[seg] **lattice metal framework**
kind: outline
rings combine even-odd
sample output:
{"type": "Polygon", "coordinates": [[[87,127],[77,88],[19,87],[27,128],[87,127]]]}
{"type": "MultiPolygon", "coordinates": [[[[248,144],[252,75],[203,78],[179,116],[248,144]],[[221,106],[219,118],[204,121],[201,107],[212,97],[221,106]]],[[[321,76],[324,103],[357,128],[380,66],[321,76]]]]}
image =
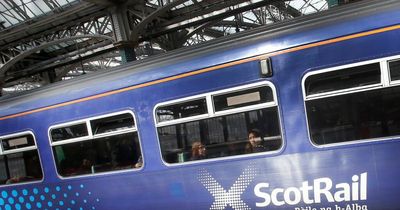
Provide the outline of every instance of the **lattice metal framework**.
{"type": "Polygon", "coordinates": [[[194,45],[202,42],[257,27],[328,9],[327,0],[180,0],[2,0],[0,4],[0,87],[4,87],[2,94],[34,88],[56,81],[70,79],[80,75],[103,70],[122,64],[121,53],[132,48],[137,59],[144,59],[152,55],[186,46],[194,45]]]}
{"type": "Polygon", "coordinates": [[[11,26],[26,22],[38,17],[46,15],[50,13],[63,11],[66,8],[79,3],[79,0],[19,0],[2,0],[0,3],[0,18],[1,28],[7,28],[11,26]]]}

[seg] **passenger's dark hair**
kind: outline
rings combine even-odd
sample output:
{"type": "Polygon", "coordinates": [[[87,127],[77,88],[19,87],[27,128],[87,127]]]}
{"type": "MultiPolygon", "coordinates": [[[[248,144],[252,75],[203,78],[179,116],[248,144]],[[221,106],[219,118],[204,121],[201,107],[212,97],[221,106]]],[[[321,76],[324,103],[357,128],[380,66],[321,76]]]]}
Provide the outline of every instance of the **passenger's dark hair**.
{"type": "Polygon", "coordinates": [[[262,136],[260,130],[256,129],[251,129],[248,134],[253,134],[255,138],[256,137],[261,137],[262,136]]]}

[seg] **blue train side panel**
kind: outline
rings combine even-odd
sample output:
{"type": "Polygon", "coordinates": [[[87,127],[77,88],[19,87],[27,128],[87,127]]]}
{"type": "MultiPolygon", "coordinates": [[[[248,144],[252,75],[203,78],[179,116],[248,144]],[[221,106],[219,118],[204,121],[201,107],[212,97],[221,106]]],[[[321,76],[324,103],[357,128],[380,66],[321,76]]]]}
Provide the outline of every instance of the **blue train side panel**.
{"type": "MultiPolygon", "coordinates": [[[[312,144],[308,131],[302,87],[303,76],[307,73],[326,68],[386,57],[400,54],[400,28],[311,47],[291,52],[272,54],[273,77],[260,77],[259,60],[253,60],[215,70],[174,79],[79,102],[0,120],[0,136],[27,130],[33,132],[40,155],[44,176],[42,181],[32,183],[0,186],[0,209],[106,209],[235,209],[350,210],[382,210],[399,209],[400,201],[397,197],[400,189],[400,162],[397,154],[400,149],[399,137],[378,141],[373,141],[327,147],[317,147],[312,144]],[[185,164],[168,165],[163,162],[154,116],[154,107],[158,104],[167,101],[262,81],[270,81],[276,89],[284,145],[278,152],[239,156],[223,159],[213,159],[185,164]],[[49,127],[58,124],[126,110],[132,111],[135,115],[145,166],[139,170],[131,170],[70,178],[61,178],[57,173],[53,152],[49,138],[49,127]]],[[[285,33],[281,36],[246,43],[222,50],[216,50],[163,66],[146,66],[139,68],[139,72],[119,72],[114,76],[101,79],[85,90],[71,88],[64,94],[55,91],[36,99],[34,94],[18,102],[1,101],[0,117],[8,116],[129,87],[162,79],[229,62],[300,46],[321,42],[335,38],[400,24],[400,13],[397,7],[386,9],[384,13],[375,13],[310,29],[306,28],[296,33],[285,33]]],[[[122,69],[136,68],[128,66],[122,69]]]]}

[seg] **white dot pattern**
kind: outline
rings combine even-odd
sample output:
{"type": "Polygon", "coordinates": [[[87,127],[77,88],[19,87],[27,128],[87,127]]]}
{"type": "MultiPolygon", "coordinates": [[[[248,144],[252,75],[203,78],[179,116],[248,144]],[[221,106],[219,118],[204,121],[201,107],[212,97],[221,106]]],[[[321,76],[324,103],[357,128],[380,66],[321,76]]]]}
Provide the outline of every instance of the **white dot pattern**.
{"type": "Polygon", "coordinates": [[[206,169],[200,169],[198,179],[214,198],[215,200],[209,210],[221,210],[225,209],[229,205],[235,210],[251,210],[251,208],[241,199],[241,195],[253,180],[257,174],[257,169],[253,165],[249,165],[239,177],[228,191],[225,190],[211,175],[206,169]]]}

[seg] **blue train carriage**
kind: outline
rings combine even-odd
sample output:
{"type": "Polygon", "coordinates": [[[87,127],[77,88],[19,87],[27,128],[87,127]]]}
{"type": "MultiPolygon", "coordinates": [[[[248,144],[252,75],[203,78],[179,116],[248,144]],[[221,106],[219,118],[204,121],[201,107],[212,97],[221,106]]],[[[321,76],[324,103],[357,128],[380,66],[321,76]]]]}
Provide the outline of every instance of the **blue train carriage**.
{"type": "Polygon", "coordinates": [[[0,99],[0,122],[0,209],[210,209],[248,209],[337,210],[398,209],[400,205],[398,180],[400,163],[397,153],[400,149],[397,137],[400,133],[400,85],[400,42],[399,37],[400,1],[366,1],[288,22],[239,34],[190,49],[179,50],[163,56],[119,67],[110,72],[53,85],[19,96],[0,99]]]}

